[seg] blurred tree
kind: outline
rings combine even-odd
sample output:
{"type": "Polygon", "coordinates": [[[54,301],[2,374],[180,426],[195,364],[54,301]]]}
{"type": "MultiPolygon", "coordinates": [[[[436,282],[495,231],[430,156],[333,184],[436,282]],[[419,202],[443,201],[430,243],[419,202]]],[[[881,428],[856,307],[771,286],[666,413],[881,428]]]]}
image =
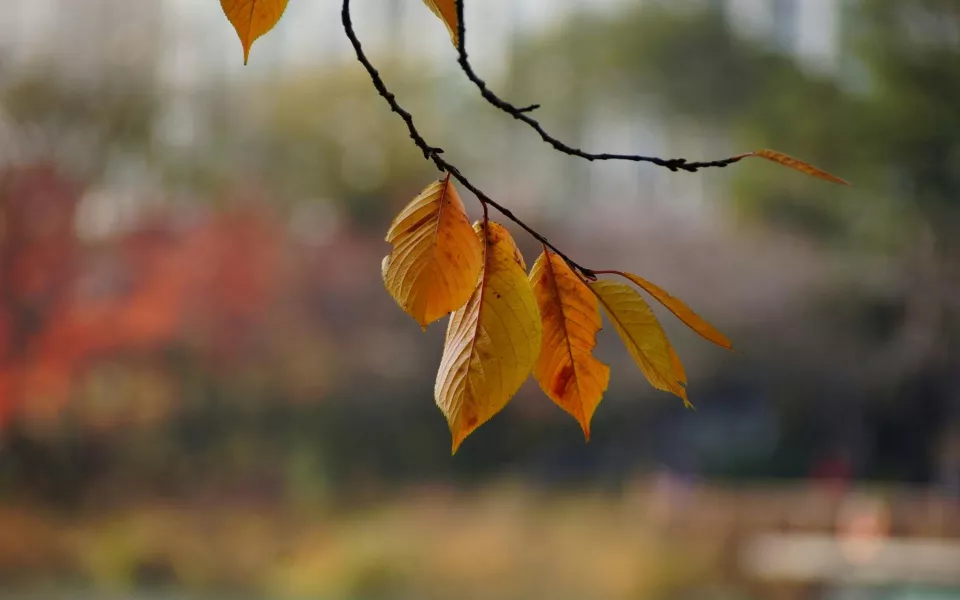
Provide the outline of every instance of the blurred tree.
{"type": "MultiPolygon", "coordinates": [[[[580,82],[577,93],[556,110],[578,114],[613,88],[664,113],[666,122],[693,119],[710,135],[719,130],[733,148],[776,147],[823,165],[855,182],[855,187],[840,200],[836,188],[762,167],[736,170],[729,193],[732,208],[749,223],[798,233],[819,241],[832,252],[836,289],[826,293],[809,329],[824,328],[806,354],[812,364],[823,364],[819,385],[797,373],[783,378],[782,397],[833,408],[816,419],[840,419],[836,436],[847,435],[867,476],[927,478],[943,418],[960,415],[960,398],[956,398],[960,309],[960,261],[956,239],[960,239],[960,80],[960,38],[956,18],[959,3],[951,0],[864,0],[844,5],[842,54],[837,72],[812,72],[778,48],[735,36],[721,11],[709,7],[693,11],[660,5],[639,7],[614,20],[584,19],[550,39],[526,46],[514,66],[513,80],[520,92],[532,94],[544,76],[536,70],[547,59],[567,66],[564,78],[580,82]],[[864,423],[876,436],[867,442],[859,438],[864,423]]],[[[807,443],[804,435],[792,443],[807,443]]]]}
{"type": "MultiPolygon", "coordinates": [[[[196,91],[185,114],[156,81],[152,69],[116,72],[88,89],[46,73],[4,83],[0,103],[13,121],[47,141],[62,140],[93,183],[110,177],[117,160],[146,159],[168,186],[215,198],[239,172],[272,192],[276,211],[236,210],[234,193],[221,193],[228,215],[201,215],[188,232],[172,215],[161,215],[111,243],[78,248],[72,211],[79,191],[52,190],[43,201],[23,206],[4,196],[3,231],[57,230],[38,253],[17,236],[1,236],[5,303],[0,312],[0,364],[34,377],[25,383],[68,386],[54,390],[75,398],[77,420],[97,425],[50,451],[54,458],[90,455],[89,461],[51,460],[58,475],[97,472],[108,482],[138,476],[165,491],[199,488],[198,481],[225,495],[244,485],[267,496],[312,489],[309,478],[362,479],[364,473],[398,479],[450,472],[426,380],[435,358],[413,351],[412,336],[397,332],[375,277],[381,241],[350,225],[383,222],[431,170],[410,147],[405,131],[368,91],[369,82],[352,66],[319,74],[299,73],[268,82],[209,80],[196,91]],[[77,382],[56,369],[22,369],[30,340],[77,368],[77,382]],[[56,219],[41,215],[22,225],[15,215],[60,202],[56,219]],[[41,313],[50,302],[71,308],[66,323],[41,313]],[[191,135],[172,141],[155,134],[186,122],[191,135]],[[313,233],[284,247],[284,224],[313,233]],[[335,386],[343,378],[364,374],[362,386],[335,386]],[[182,405],[169,422],[162,419],[173,398],[182,405]],[[90,295],[110,300],[89,313],[90,295]],[[297,209],[333,205],[330,213],[297,209]],[[125,428],[155,422],[156,429],[125,428]],[[112,442],[123,452],[103,451],[112,442]]],[[[519,42],[509,95],[545,101],[538,114],[563,138],[574,140],[587,128],[592,106],[613,106],[635,116],[638,104],[660,111],[666,128],[694,122],[731,149],[776,146],[852,179],[857,186],[839,202],[836,188],[763,166],[737,170],[728,194],[733,208],[754,224],[801,232],[834,249],[840,284],[804,329],[825,330],[794,364],[763,356],[766,381],[751,372],[749,395],[738,385],[724,397],[747,397],[741,407],[722,406],[750,435],[777,427],[764,405],[772,399],[785,403],[779,453],[766,460],[746,456],[741,470],[724,463],[726,427],[662,436],[666,456],[691,440],[722,440],[700,452],[714,472],[798,476],[817,460],[809,440],[816,435],[845,436],[857,421],[876,432],[863,473],[921,477],[956,378],[957,221],[960,71],[957,67],[956,2],[866,0],[850,8],[844,32],[846,52],[839,74],[810,73],[780,51],[731,35],[720,12],[648,2],[610,20],[576,17],[551,40],[519,42]],[[822,366],[817,378],[808,377],[802,361],[822,366]],[[859,406],[868,397],[878,408],[859,406]]],[[[562,427],[545,415],[530,436],[531,424],[499,423],[461,458],[462,473],[503,472],[503,462],[526,453],[530,475],[604,477],[616,482],[661,441],[636,434],[657,417],[653,408],[636,405],[599,416],[615,434],[594,442],[589,459],[553,439],[562,427]]],[[[402,67],[389,68],[397,90],[431,129],[469,116],[490,139],[451,140],[456,153],[496,141],[528,171],[527,154],[493,120],[452,91],[445,79],[402,67]]],[[[572,189],[581,188],[586,167],[578,162],[549,177],[572,189]]],[[[13,455],[29,467],[37,450],[14,431],[13,455]]]]}

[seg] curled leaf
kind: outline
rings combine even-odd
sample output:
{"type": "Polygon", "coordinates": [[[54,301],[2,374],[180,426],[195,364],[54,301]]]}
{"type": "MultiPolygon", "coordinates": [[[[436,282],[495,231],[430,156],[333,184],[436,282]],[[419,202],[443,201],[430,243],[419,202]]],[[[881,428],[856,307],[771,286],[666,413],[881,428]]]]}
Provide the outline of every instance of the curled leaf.
{"type": "Polygon", "coordinates": [[[542,327],[536,301],[520,253],[508,231],[499,224],[488,222],[485,227],[481,222],[474,226],[483,244],[483,267],[477,286],[467,303],[451,315],[446,336],[444,351],[435,386],[435,401],[447,419],[452,436],[454,454],[467,436],[505,407],[526,379],[540,354],[542,338],[542,327]]]}
{"type": "Polygon", "coordinates": [[[782,165],[808,175],[827,181],[848,186],[852,185],[848,181],[831,174],[805,162],[782,153],[767,149],[763,149],[747,155],[748,156],[756,156],[782,165]]]}
{"type": "Polygon", "coordinates": [[[401,307],[424,327],[465,304],[475,288],[482,264],[482,245],[468,219],[462,202],[449,179],[434,182],[400,212],[389,229],[386,239],[395,248],[382,262],[382,274],[387,289],[401,307]]]}
{"type": "Polygon", "coordinates": [[[704,338],[724,348],[733,350],[733,343],[723,334],[708,322],[699,316],[683,302],[655,284],[634,274],[622,272],[615,273],[629,280],[647,292],[674,314],[678,319],[704,338]]]}
{"type": "Polygon", "coordinates": [[[671,392],[681,398],[686,406],[690,406],[685,387],[686,377],[679,359],[651,308],[636,290],[626,284],[604,280],[588,283],[633,359],[652,386],[660,390],[671,392]]]}
{"type": "Polygon", "coordinates": [[[257,39],[269,31],[278,23],[288,4],[288,0],[221,0],[222,9],[239,36],[243,48],[244,58],[244,64],[247,64],[251,46],[257,39]]]}
{"type": "Polygon", "coordinates": [[[455,47],[459,47],[458,26],[458,20],[455,0],[424,0],[424,2],[444,23],[447,27],[452,41],[455,47]]]}
{"type": "Polygon", "coordinates": [[[576,275],[562,258],[546,250],[535,263],[531,271],[530,278],[537,301],[543,327],[543,347],[534,370],[534,375],[544,393],[554,402],[579,422],[588,441],[590,437],[590,421],[609,383],[610,368],[592,356],[597,334],[601,328],[601,318],[597,299],[580,277],[576,275]]]}

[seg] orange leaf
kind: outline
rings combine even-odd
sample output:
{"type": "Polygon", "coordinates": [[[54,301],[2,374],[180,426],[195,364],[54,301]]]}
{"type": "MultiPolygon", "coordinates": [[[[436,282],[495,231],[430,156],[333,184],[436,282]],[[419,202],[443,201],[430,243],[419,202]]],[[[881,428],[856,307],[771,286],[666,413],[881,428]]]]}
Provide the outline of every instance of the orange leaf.
{"type": "Polygon", "coordinates": [[[387,289],[401,307],[424,327],[464,305],[474,291],[482,267],[483,247],[468,219],[462,202],[448,176],[446,181],[435,181],[399,213],[390,228],[385,240],[395,246],[390,255],[383,259],[382,274],[387,289]]]}
{"type": "Polygon", "coordinates": [[[288,0],[221,0],[221,5],[226,16],[235,29],[242,44],[244,55],[244,64],[247,64],[251,45],[260,37],[271,30],[278,23],[288,4],[288,0]]]}
{"type": "Polygon", "coordinates": [[[805,162],[782,153],[767,149],[763,149],[746,155],[760,157],[793,169],[805,174],[827,181],[847,186],[851,185],[849,182],[811,165],[805,162]]]}
{"type": "Polygon", "coordinates": [[[444,22],[447,27],[453,43],[455,47],[459,47],[458,26],[457,12],[456,7],[455,0],[424,0],[425,4],[444,22]]]}
{"type": "Polygon", "coordinates": [[[466,304],[451,315],[435,387],[435,401],[447,419],[452,436],[454,454],[466,437],[504,408],[526,379],[540,354],[543,331],[535,297],[527,276],[521,255],[508,231],[498,224],[490,222],[485,227],[479,223],[474,226],[483,243],[483,268],[477,287],[466,304]]]}
{"type": "Polygon", "coordinates": [[[534,264],[530,276],[542,320],[544,335],[543,348],[534,370],[534,375],[543,390],[552,401],[578,420],[588,442],[590,437],[590,421],[609,383],[610,368],[592,356],[597,334],[601,328],[601,319],[597,299],[580,277],[576,275],[562,258],[546,250],[534,264]]]}
{"type": "Polygon", "coordinates": [[[722,333],[688,307],[685,303],[657,285],[634,274],[616,271],[615,273],[629,280],[646,291],[667,308],[680,320],[704,338],[724,348],[732,350],[733,346],[731,341],[722,333]]]}
{"type": "Polygon", "coordinates": [[[589,287],[596,295],[601,305],[636,363],[652,386],[661,390],[670,392],[681,398],[686,406],[690,406],[685,387],[686,376],[683,370],[682,365],[651,308],[637,291],[625,284],[603,280],[589,282],[589,287]]]}

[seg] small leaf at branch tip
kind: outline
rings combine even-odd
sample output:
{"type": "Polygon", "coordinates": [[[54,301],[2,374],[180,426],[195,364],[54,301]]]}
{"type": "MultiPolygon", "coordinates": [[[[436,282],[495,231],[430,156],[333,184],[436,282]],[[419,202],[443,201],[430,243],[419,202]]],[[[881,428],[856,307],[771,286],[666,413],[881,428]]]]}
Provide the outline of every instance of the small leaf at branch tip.
{"type": "Polygon", "coordinates": [[[852,186],[850,182],[831,174],[803,161],[779,152],[767,149],[763,149],[755,152],[750,155],[765,159],[779,164],[816,178],[841,185],[852,186]]]}

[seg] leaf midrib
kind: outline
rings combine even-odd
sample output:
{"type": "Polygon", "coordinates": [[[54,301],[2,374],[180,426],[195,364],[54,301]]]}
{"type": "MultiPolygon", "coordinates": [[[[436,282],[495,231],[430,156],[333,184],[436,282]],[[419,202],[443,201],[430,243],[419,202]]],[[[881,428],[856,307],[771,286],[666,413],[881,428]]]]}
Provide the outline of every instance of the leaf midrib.
{"type": "MultiPolygon", "coordinates": [[[[618,329],[630,342],[636,350],[636,353],[651,372],[656,373],[657,371],[653,366],[649,359],[645,356],[639,343],[634,338],[629,329],[625,326],[621,320],[602,296],[591,288],[591,290],[605,309],[606,314],[614,322],[618,329]]],[[[667,389],[666,391],[672,392],[672,390],[667,389]]],[[[657,375],[662,378],[659,374],[657,375]]]]}
{"type": "Polygon", "coordinates": [[[549,273],[550,282],[554,292],[554,296],[560,313],[564,337],[569,356],[574,373],[575,382],[578,398],[578,404],[580,411],[580,416],[581,422],[585,417],[584,398],[583,391],[581,387],[580,377],[570,341],[570,334],[567,325],[567,319],[556,278],[556,274],[553,266],[551,254],[547,251],[545,254],[547,269],[549,273]]]}

